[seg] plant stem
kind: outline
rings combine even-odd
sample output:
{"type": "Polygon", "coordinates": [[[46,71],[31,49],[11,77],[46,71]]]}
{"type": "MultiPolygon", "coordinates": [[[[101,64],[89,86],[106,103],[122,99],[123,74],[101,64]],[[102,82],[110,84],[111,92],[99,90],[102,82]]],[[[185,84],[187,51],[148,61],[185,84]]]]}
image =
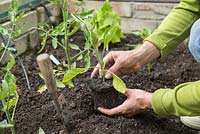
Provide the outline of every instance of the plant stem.
{"type": "Polygon", "coordinates": [[[68,68],[70,71],[71,67],[71,63],[70,50],[69,41],[68,40],[69,26],[67,23],[67,19],[69,19],[68,6],[69,3],[64,0],[63,4],[63,8],[60,10],[62,10],[63,18],[65,26],[65,33],[64,38],[65,50],[67,61],[68,68]]]}
{"type": "MultiPolygon", "coordinates": [[[[7,119],[9,124],[13,124],[13,122],[8,109],[6,108],[5,111],[7,119]]],[[[6,101],[3,99],[2,100],[3,107],[8,107],[7,106],[6,101]]],[[[10,128],[12,133],[13,134],[15,134],[14,126],[10,128]]]]}
{"type": "Polygon", "coordinates": [[[100,65],[101,72],[100,72],[102,76],[103,81],[105,81],[105,77],[104,79],[105,75],[105,72],[103,59],[102,54],[101,56],[98,50],[98,44],[97,47],[94,48],[94,52],[97,58],[97,60],[100,65]]]}
{"type": "Polygon", "coordinates": [[[72,62],[74,60],[80,55],[86,52],[87,51],[89,50],[82,50],[84,51],[80,51],[79,53],[72,57],[72,62]]]}
{"type": "MultiPolygon", "coordinates": [[[[65,51],[67,59],[67,63],[69,71],[71,68],[71,64],[70,51],[68,39],[68,38],[65,34],[65,42],[66,46],[65,51]]],[[[68,30],[67,29],[67,31],[68,31],[68,30]]]]}
{"type": "Polygon", "coordinates": [[[4,50],[3,53],[0,58],[0,63],[4,57],[9,46],[11,41],[11,37],[14,30],[15,25],[13,24],[12,23],[11,32],[9,35],[7,44],[3,44],[6,45],[4,50]]]}
{"type": "MultiPolygon", "coordinates": [[[[44,32],[44,33],[48,33],[48,35],[47,36],[53,39],[54,39],[53,35],[52,37],[50,33],[49,35],[49,31],[44,31],[46,30],[42,29],[36,27],[36,28],[31,29],[30,31],[34,29],[34,30],[38,30],[44,32]]],[[[66,48],[58,41],[57,40],[58,45],[64,49],[66,48]]]]}
{"type": "MultiPolygon", "coordinates": [[[[16,112],[17,103],[16,104],[13,109],[12,117],[11,120],[14,120],[15,110],[16,112]]],[[[19,98],[18,93],[16,92],[17,101],[18,103],[19,98]]]]}
{"type": "Polygon", "coordinates": [[[3,52],[1,56],[0,61],[1,62],[4,57],[7,50],[9,46],[11,39],[11,37],[9,35],[8,41],[3,52]]]}

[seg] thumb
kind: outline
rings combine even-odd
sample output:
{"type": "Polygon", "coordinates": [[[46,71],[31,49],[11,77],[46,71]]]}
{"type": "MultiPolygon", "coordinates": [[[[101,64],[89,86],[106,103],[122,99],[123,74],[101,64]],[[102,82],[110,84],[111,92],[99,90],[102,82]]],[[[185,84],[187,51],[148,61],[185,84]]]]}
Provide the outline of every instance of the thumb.
{"type": "Polygon", "coordinates": [[[102,107],[98,107],[98,111],[106,115],[110,116],[117,115],[121,114],[121,112],[123,109],[122,105],[119,105],[119,106],[109,109],[107,109],[102,107]]]}
{"type": "Polygon", "coordinates": [[[106,73],[105,78],[107,79],[111,79],[112,77],[112,73],[116,73],[119,69],[120,68],[119,64],[115,63],[114,65],[110,67],[110,68],[106,73]]]}

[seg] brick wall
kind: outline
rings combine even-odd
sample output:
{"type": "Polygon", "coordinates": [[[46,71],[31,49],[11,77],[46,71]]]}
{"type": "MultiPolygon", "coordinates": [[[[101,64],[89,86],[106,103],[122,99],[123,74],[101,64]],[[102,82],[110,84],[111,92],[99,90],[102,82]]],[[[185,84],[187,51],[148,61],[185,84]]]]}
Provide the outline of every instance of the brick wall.
{"type": "MultiPolygon", "coordinates": [[[[112,5],[114,10],[121,16],[122,22],[122,26],[121,26],[124,33],[129,33],[136,30],[142,30],[145,28],[152,29],[152,30],[158,27],[158,26],[162,21],[165,17],[176,4],[174,3],[152,3],[144,2],[146,3],[138,2],[111,2],[112,5]]],[[[32,49],[37,45],[39,44],[39,35],[37,31],[30,31],[29,29],[38,25],[38,23],[42,23],[46,22],[48,18],[43,7],[37,7],[36,9],[28,12],[24,15],[22,23],[25,23],[26,26],[25,30],[20,37],[17,38],[13,41],[15,41],[16,49],[18,50],[18,54],[22,54],[23,53],[28,49],[32,49]]],[[[91,9],[95,9],[101,7],[103,3],[103,1],[89,1],[85,0],[82,2],[84,2],[86,6],[86,10],[91,9]]],[[[59,9],[56,5],[52,4],[47,4],[47,7],[55,17],[59,18],[59,17],[61,13],[59,9]]],[[[10,27],[10,22],[5,22],[0,25],[10,27]]],[[[76,10],[76,8],[71,6],[70,11],[72,11],[76,10]]],[[[0,7],[3,6],[1,2],[0,3],[0,7]]],[[[79,9],[80,12],[83,9],[79,9]]],[[[1,44],[1,39],[0,42],[1,44]]]]}
{"type": "MultiPolygon", "coordinates": [[[[17,54],[19,55],[23,53],[28,49],[32,49],[37,45],[39,44],[39,35],[37,31],[35,30],[29,30],[33,27],[38,27],[36,26],[40,23],[45,23],[48,19],[47,15],[45,12],[44,7],[38,7],[33,10],[26,12],[22,19],[21,24],[25,23],[25,28],[21,35],[15,39],[14,40],[15,46],[17,50],[17,54]]],[[[58,20],[59,18],[61,13],[58,6],[54,4],[47,4],[46,6],[52,14],[53,16],[57,17],[58,20]]],[[[1,25],[6,27],[9,28],[11,27],[11,23],[8,21],[0,24],[1,25]]],[[[2,43],[1,40],[0,38],[0,43],[2,43]]],[[[0,2],[0,6],[1,5],[2,3],[0,2]]]]}
{"type": "MultiPolygon", "coordinates": [[[[124,33],[129,33],[136,30],[142,30],[145,28],[152,29],[152,30],[158,27],[159,25],[165,17],[176,4],[177,3],[157,3],[139,2],[111,2],[112,5],[114,10],[121,16],[122,24],[122,26],[121,26],[124,33]]],[[[86,5],[87,9],[95,9],[101,7],[103,3],[102,1],[84,1],[86,5]]]]}

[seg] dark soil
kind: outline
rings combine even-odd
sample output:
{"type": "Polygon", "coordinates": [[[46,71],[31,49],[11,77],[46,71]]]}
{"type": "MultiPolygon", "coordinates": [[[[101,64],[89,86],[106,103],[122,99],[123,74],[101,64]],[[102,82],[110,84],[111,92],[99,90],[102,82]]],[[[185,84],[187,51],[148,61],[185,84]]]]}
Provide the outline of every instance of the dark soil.
{"type": "Polygon", "coordinates": [[[90,81],[89,82],[89,87],[91,90],[93,97],[93,101],[94,109],[97,109],[99,107],[109,108],[109,109],[117,106],[121,104],[126,99],[121,99],[121,97],[120,93],[116,91],[112,85],[112,80],[108,80],[102,81],[102,79],[100,79],[96,78],[98,79],[93,79],[90,81]]]}
{"type": "MultiPolygon", "coordinates": [[[[98,113],[94,107],[94,98],[89,84],[91,83],[90,76],[91,71],[81,75],[74,79],[75,88],[71,89],[60,90],[59,93],[64,93],[70,112],[71,110],[73,120],[69,122],[71,134],[170,134],[197,134],[197,131],[189,128],[181,124],[178,117],[161,117],[150,111],[128,118],[121,116],[109,117],[98,113]]],[[[46,134],[60,134],[64,133],[64,128],[60,120],[57,116],[53,105],[47,92],[40,94],[37,92],[38,88],[43,82],[38,75],[39,71],[36,62],[36,52],[22,58],[25,65],[30,79],[31,86],[31,90],[28,90],[22,69],[18,64],[13,71],[16,76],[17,76],[18,92],[20,96],[15,118],[15,128],[17,134],[37,134],[39,127],[43,128],[46,134]]],[[[152,64],[152,70],[149,75],[146,67],[134,74],[128,76],[124,76],[123,79],[129,88],[140,88],[152,92],[159,88],[166,87],[172,88],[181,83],[191,81],[197,81],[200,77],[200,66],[193,58],[189,52],[186,45],[181,45],[173,54],[169,56],[162,62],[158,61],[152,64]]],[[[122,41],[123,42],[112,46],[111,50],[126,50],[131,48],[121,46],[126,43],[132,43],[139,40],[133,35],[127,35],[127,38],[122,41]]],[[[83,37],[80,33],[70,40],[80,45],[84,43],[83,37]]],[[[64,59],[64,54],[62,50],[54,50],[50,49],[49,53],[53,53],[57,58],[64,59]]],[[[1,134],[9,134],[9,132],[0,131],[1,134]]],[[[1,113],[0,112],[0,119],[6,116],[1,113]]],[[[94,58],[92,61],[94,66],[96,63],[94,58]]]]}

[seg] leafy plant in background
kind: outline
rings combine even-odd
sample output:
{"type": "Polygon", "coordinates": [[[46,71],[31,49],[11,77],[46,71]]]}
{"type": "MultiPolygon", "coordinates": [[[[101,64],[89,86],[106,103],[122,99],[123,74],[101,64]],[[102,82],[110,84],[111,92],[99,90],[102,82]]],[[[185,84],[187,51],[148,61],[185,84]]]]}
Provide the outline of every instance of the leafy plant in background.
{"type": "MultiPolygon", "coordinates": [[[[45,48],[47,40],[50,38],[51,39],[53,48],[56,49],[60,47],[65,51],[67,63],[65,65],[65,63],[62,65],[68,69],[64,70],[61,66],[56,70],[55,71],[55,75],[58,77],[63,76],[63,78],[61,82],[57,77],[56,82],[58,87],[60,88],[64,88],[66,83],[69,87],[73,87],[73,84],[71,80],[79,74],[84,73],[87,69],[90,63],[89,60],[90,62],[89,49],[81,50],[79,46],[75,44],[69,42],[69,38],[73,35],[80,29],[80,25],[71,17],[71,12],[70,14],[68,10],[71,5],[76,5],[74,6],[80,7],[82,6],[80,2],[76,1],[64,0],[48,0],[52,3],[53,3],[57,4],[60,8],[62,13],[63,20],[61,23],[54,27],[50,25],[46,24],[40,24],[36,29],[40,31],[41,31],[42,42],[41,43],[41,49],[39,50],[39,54],[45,48]],[[76,67],[76,61],[82,60],[83,59],[83,57],[86,63],[86,67],[84,68],[80,68],[76,67]],[[78,51],[76,55],[72,57],[71,54],[71,50],[73,50],[78,51]]],[[[83,12],[79,14],[76,14],[80,16],[78,17],[85,17],[90,14],[92,13],[90,12],[83,12]]],[[[45,90],[47,86],[43,85],[39,90],[41,92],[45,90]]]]}
{"type": "Polygon", "coordinates": [[[17,37],[21,33],[24,28],[24,25],[19,26],[18,24],[20,23],[22,18],[24,14],[23,12],[21,13],[17,16],[18,8],[16,1],[12,0],[11,5],[8,12],[10,21],[11,23],[11,28],[8,29],[2,26],[0,26],[0,30],[1,36],[8,37],[7,43],[0,46],[0,63],[5,57],[5,55],[8,55],[10,59],[9,60],[7,64],[3,66],[1,66],[0,71],[3,77],[3,78],[0,83],[0,100],[2,105],[2,109],[1,110],[6,113],[7,120],[0,122],[0,129],[10,128],[12,133],[13,134],[15,133],[14,124],[14,119],[15,111],[19,97],[16,90],[16,79],[14,75],[12,74],[11,70],[13,67],[15,63],[15,58],[13,54],[16,50],[13,48],[12,43],[13,38],[17,37]]]}
{"type": "MultiPolygon", "coordinates": [[[[131,32],[134,34],[138,36],[143,40],[149,36],[153,33],[153,30],[148,29],[144,29],[141,31],[137,31],[131,32]]],[[[143,44],[130,44],[132,45],[128,44],[126,45],[128,46],[132,46],[133,48],[137,48],[141,46],[143,44]]],[[[150,62],[148,65],[147,63],[147,68],[149,75],[151,71],[151,66],[152,66],[150,62]]]]}
{"type": "MultiPolygon", "coordinates": [[[[72,17],[80,24],[86,40],[85,47],[87,49],[91,49],[96,57],[97,60],[100,65],[101,75],[104,81],[104,76],[106,71],[105,69],[105,65],[103,61],[103,57],[105,53],[108,49],[109,48],[109,44],[112,43],[120,42],[120,38],[124,38],[125,37],[122,32],[120,28],[120,24],[121,20],[117,13],[116,13],[112,10],[112,6],[110,4],[108,0],[107,0],[101,8],[97,9],[94,15],[88,18],[82,19],[84,18],[82,18],[76,14],[72,14],[72,17]],[[100,50],[100,46],[101,48],[103,50],[100,50]]],[[[118,77],[114,74],[113,75],[113,85],[116,90],[123,93],[125,92],[126,86],[124,82],[118,77]]]]}
{"type": "Polygon", "coordinates": [[[142,39],[143,39],[143,40],[149,36],[153,33],[153,30],[148,29],[144,29],[141,31],[137,31],[131,32],[134,34],[138,36],[142,39]]]}

